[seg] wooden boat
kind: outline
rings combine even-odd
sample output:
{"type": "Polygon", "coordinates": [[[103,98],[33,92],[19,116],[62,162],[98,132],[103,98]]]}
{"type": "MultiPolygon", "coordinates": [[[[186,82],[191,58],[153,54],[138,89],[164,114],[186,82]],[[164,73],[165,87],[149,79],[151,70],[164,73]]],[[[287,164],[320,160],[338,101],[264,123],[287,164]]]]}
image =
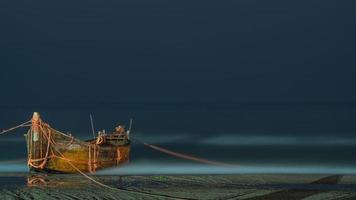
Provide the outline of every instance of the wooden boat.
{"type": "Polygon", "coordinates": [[[107,134],[103,132],[99,132],[98,136],[91,140],[85,141],[80,140],[74,137],[70,134],[66,134],[54,129],[48,124],[43,122],[39,114],[35,112],[33,115],[30,128],[25,136],[27,144],[28,158],[28,166],[31,171],[51,173],[75,173],[88,172],[93,173],[97,170],[124,164],[129,161],[130,147],[129,131],[127,131],[121,126],[117,127],[113,133],[107,134]]]}

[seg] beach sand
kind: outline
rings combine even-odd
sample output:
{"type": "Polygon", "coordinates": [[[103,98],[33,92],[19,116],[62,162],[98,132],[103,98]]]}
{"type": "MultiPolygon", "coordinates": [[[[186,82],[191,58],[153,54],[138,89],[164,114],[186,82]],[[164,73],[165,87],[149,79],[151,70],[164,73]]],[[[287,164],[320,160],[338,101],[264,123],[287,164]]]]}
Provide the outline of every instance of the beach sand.
{"type": "Polygon", "coordinates": [[[76,200],[83,199],[252,199],[256,200],[265,199],[304,199],[308,200],[319,199],[356,199],[356,176],[328,175],[281,175],[275,174],[259,175],[248,174],[240,175],[158,175],[136,176],[132,175],[118,176],[92,176],[97,180],[116,189],[110,189],[104,188],[79,175],[57,175],[27,174],[0,174],[0,199],[72,199],[76,200]]]}

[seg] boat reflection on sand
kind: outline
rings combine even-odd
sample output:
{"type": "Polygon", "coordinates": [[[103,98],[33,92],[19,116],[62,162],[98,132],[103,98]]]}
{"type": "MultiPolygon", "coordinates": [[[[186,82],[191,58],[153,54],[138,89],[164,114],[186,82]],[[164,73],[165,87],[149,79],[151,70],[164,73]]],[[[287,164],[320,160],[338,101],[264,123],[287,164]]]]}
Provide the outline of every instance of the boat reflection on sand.
{"type": "MultiPolygon", "coordinates": [[[[53,188],[51,187],[60,188],[79,188],[88,187],[88,185],[92,185],[92,184],[91,180],[86,179],[81,176],[71,175],[51,175],[39,173],[37,174],[32,174],[27,176],[27,186],[30,187],[48,187],[53,188]]],[[[104,177],[100,178],[96,178],[96,179],[116,187],[121,187],[121,184],[122,180],[120,176],[114,176],[116,177],[106,178],[104,177]]]]}
{"type": "MultiPolygon", "coordinates": [[[[97,180],[118,190],[104,190],[91,182],[90,180],[84,178],[79,175],[64,175],[32,174],[27,176],[27,186],[32,190],[24,190],[27,195],[33,195],[38,193],[38,191],[44,192],[48,197],[69,195],[73,198],[82,195],[86,197],[96,197],[112,199],[120,199],[141,198],[148,199],[167,198],[190,199],[226,199],[238,197],[253,200],[272,199],[270,200],[286,199],[297,200],[309,197],[314,197],[316,198],[339,194],[349,198],[356,198],[356,192],[354,189],[356,177],[348,177],[350,183],[341,182],[343,175],[332,175],[328,176],[316,175],[219,175],[184,175],[180,176],[160,175],[134,176],[92,176],[97,180]],[[216,189],[212,190],[213,186],[216,189]]],[[[40,197],[45,199],[45,196],[40,197]]]]}

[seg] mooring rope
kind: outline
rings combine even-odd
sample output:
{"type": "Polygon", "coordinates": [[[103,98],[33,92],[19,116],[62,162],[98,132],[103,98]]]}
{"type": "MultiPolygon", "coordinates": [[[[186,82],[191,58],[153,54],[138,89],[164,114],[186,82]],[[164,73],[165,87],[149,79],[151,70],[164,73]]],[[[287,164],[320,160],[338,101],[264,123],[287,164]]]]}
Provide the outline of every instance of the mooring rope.
{"type": "Polygon", "coordinates": [[[89,176],[82,171],[78,168],[58,150],[55,147],[54,150],[61,156],[55,156],[65,161],[74,169],[83,176],[94,183],[105,188],[112,190],[120,191],[120,192],[124,191],[129,193],[143,195],[154,197],[162,197],[168,199],[187,199],[185,198],[173,197],[168,195],[152,194],[147,193],[138,191],[128,190],[112,187],[103,183],[100,182],[89,176]]]}
{"type": "MultiPolygon", "coordinates": [[[[38,168],[43,169],[45,166],[48,160],[48,158],[52,157],[52,154],[51,156],[49,155],[50,151],[50,144],[52,144],[48,141],[51,141],[52,140],[51,135],[51,130],[47,125],[46,127],[48,131],[48,136],[41,123],[39,126],[42,133],[46,138],[48,142],[47,142],[47,146],[45,156],[42,158],[36,159],[32,159],[31,155],[29,156],[28,161],[28,165],[34,167],[34,168],[38,168]],[[39,164],[35,164],[35,162],[41,161],[41,160],[43,161],[39,164]]],[[[31,130],[32,132],[32,129],[31,130]]],[[[42,146],[41,147],[42,149],[42,146]]],[[[42,157],[42,154],[41,155],[42,157]]]]}
{"type": "MultiPolygon", "coordinates": [[[[142,192],[122,189],[113,187],[100,182],[89,176],[82,171],[73,164],[70,159],[68,159],[55,147],[58,145],[51,137],[51,129],[52,129],[49,125],[45,124],[40,124],[40,129],[47,140],[47,149],[46,154],[44,158],[37,159],[33,159],[29,158],[29,162],[28,164],[35,168],[43,168],[46,163],[48,158],[57,157],[65,161],[75,170],[80,174],[93,182],[98,185],[108,189],[120,191],[124,191],[135,194],[145,195],[153,197],[163,197],[169,199],[186,199],[184,198],[179,198],[166,195],[154,194],[150,194],[142,192]],[[33,161],[34,163],[39,161],[43,162],[39,165],[34,165],[33,161]],[[42,126],[45,125],[48,131],[48,135],[42,126]],[[58,156],[53,153],[52,149],[53,149],[60,155],[58,156]],[[52,155],[48,155],[51,148],[52,155]],[[53,145],[53,148],[49,147],[53,145]]],[[[134,140],[150,148],[169,155],[193,161],[217,166],[233,167],[238,165],[233,165],[215,161],[208,160],[203,158],[199,158],[195,156],[180,153],[147,143],[138,139],[130,137],[134,140]]],[[[31,126],[31,121],[28,121],[3,131],[0,134],[1,135],[16,129],[23,127],[31,126]]],[[[75,138],[73,136],[72,140],[75,138]]]]}
{"type": "Polygon", "coordinates": [[[10,128],[2,131],[1,130],[0,135],[7,133],[14,130],[18,128],[31,126],[32,125],[28,123],[31,123],[31,119],[30,121],[27,121],[25,122],[10,128]]]}
{"type": "MultiPolygon", "coordinates": [[[[154,145],[150,144],[138,139],[131,137],[133,140],[137,141],[145,146],[160,152],[173,156],[197,162],[211,165],[227,167],[235,167],[238,165],[234,165],[216,161],[209,160],[190,155],[177,152],[170,150],[154,145]]],[[[0,136],[1,135],[16,129],[19,128],[24,127],[31,126],[29,123],[32,121],[30,120],[13,127],[0,132],[0,136]]],[[[54,141],[50,141],[53,142],[54,142],[54,146],[57,146],[54,141]]],[[[72,141],[74,139],[73,135],[72,137],[72,141]]],[[[42,126],[42,132],[44,132],[42,126]]],[[[73,141],[70,142],[70,143],[71,144],[73,141]]],[[[46,133],[45,136],[47,137],[46,133]]],[[[51,128],[49,127],[48,127],[49,129],[51,128]]],[[[49,139],[48,137],[47,140],[49,139]]]]}
{"type": "Polygon", "coordinates": [[[184,159],[193,161],[205,164],[213,165],[217,166],[228,167],[237,167],[238,165],[229,164],[221,162],[209,160],[190,155],[177,152],[160,147],[155,145],[149,144],[145,142],[135,138],[131,137],[134,140],[150,148],[155,150],[166,154],[184,159]]]}

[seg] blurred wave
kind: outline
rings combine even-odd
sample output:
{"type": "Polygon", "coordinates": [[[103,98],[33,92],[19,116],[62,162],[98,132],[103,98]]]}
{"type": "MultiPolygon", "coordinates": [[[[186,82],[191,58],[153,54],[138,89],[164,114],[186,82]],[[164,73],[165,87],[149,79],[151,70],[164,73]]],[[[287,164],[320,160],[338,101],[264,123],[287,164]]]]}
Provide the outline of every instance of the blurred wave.
{"type": "Polygon", "coordinates": [[[175,133],[173,134],[167,133],[163,135],[163,134],[146,133],[142,132],[136,132],[138,133],[134,133],[135,138],[137,138],[146,142],[151,143],[159,144],[170,143],[184,142],[192,137],[194,134],[184,133],[179,134],[175,133]]]}
{"type": "Polygon", "coordinates": [[[0,173],[4,173],[19,172],[27,172],[28,170],[28,168],[26,160],[20,159],[22,160],[14,160],[0,161],[0,173]]]}
{"type": "Polygon", "coordinates": [[[133,164],[129,164],[125,166],[106,169],[97,172],[98,175],[138,175],[161,174],[356,174],[356,168],[345,166],[336,168],[328,166],[288,166],[258,165],[250,166],[228,167],[213,166],[197,164],[163,163],[158,162],[154,163],[146,161],[140,161],[133,164]]]}
{"type": "Polygon", "coordinates": [[[245,135],[232,134],[228,135],[220,135],[213,137],[208,137],[200,141],[200,143],[208,145],[224,145],[222,146],[231,145],[247,145],[254,146],[267,145],[278,146],[282,145],[289,146],[296,146],[300,145],[301,146],[305,145],[328,146],[356,146],[356,138],[337,137],[333,137],[329,136],[328,137],[318,136],[284,136],[272,135],[268,136],[254,135],[247,136],[245,135]]]}
{"type": "MultiPolygon", "coordinates": [[[[245,165],[233,167],[211,166],[210,165],[196,164],[168,163],[154,161],[154,162],[147,160],[140,160],[124,165],[97,171],[96,175],[139,175],[162,174],[356,174],[356,168],[351,166],[340,166],[336,167],[330,166],[306,165],[301,166],[289,165],[245,165]]],[[[28,172],[28,168],[25,160],[9,160],[0,162],[0,173],[28,172]]]]}

